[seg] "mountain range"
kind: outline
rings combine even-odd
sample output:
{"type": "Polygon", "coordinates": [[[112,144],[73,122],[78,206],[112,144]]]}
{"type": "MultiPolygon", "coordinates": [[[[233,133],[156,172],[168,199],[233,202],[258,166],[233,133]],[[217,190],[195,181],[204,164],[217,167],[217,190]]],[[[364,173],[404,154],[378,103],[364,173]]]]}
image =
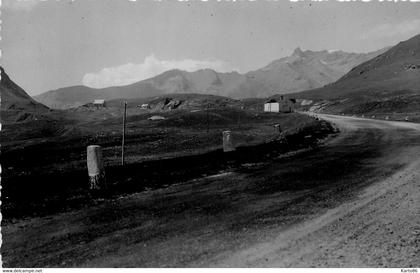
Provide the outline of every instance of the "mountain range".
{"type": "Polygon", "coordinates": [[[173,93],[191,93],[219,95],[234,98],[266,97],[276,94],[285,94],[319,87],[335,81],[344,75],[353,67],[383,53],[386,49],[368,53],[349,53],[341,51],[303,51],[297,47],[291,56],[285,57],[274,61],[262,68],[243,74],[236,72],[222,73],[209,69],[204,69],[193,72],[188,72],[180,70],[170,70],[151,78],[128,85],[96,89],[83,86],[72,86],[49,91],[35,97],[36,100],[52,108],[64,109],[82,105],[96,99],[141,98],[150,97],[173,93]]]}
{"type": "Polygon", "coordinates": [[[342,98],[359,95],[377,97],[386,96],[391,94],[414,93],[420,92],[420,34],[405,41],[401,42],[383,53],[367,61],[356,66],[348,73],[336,81],[323,87],[314,89],[296,94],[299,97],[318,99],[327,99],[342,98]]]}
{"type": "Polygon", "coordinates": [[[318,101],[318,106],[314,107],[319,111],[337,113],[365,114],[369,113],[376,114],[385,114],[400,115],[410,113],[416,120],[420,120],[420,34],[402,42],[383,53],[355,67],[348,73],[335,82],[327,85],[323,87],[293,94],[294,98],[310,99],[308,100],[318,101]]]}

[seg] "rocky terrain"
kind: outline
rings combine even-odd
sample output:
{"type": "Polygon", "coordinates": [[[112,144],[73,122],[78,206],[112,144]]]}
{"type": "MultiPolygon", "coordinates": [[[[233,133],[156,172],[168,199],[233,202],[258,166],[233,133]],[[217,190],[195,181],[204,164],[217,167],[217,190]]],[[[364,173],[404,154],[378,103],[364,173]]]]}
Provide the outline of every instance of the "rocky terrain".
{"type": "Polygon", "coordinates": [[[341,51],[313,51],[309,50],[303,51],[299,48],[296,48],[292,55],[272,62],[266,66],[257,70],[246,73],[246,82],[239,87],[233,94],[234,97],[268,97],[277,94],[283,94],[320,87],[333,82],[338,79],[349,71],[355,66],[372,58],[387,50],[383,49],[368,53],[349,53],[341,51]]]}

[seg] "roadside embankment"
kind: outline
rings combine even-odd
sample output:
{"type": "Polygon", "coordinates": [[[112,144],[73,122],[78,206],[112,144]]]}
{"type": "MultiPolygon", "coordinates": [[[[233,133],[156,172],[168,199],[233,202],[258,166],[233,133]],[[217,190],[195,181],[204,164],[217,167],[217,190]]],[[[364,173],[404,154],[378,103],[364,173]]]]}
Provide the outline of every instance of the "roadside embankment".
{"type": "MultiPolygon", "coordinates": [[[[268,161],[285,153],[307,148],[316,148],[319,140],[336,131],[330,124],[301,114],[294,113],[289,115],[268,115],[257,118],[253,123],[249,122],[234,128],[232,132],[235,141],[236,151],[224,154],[221,148],[221,131],[233,125],[214,126],[210,132],[211,138],[201,130],[194,131],[190,128],[184,128],[178,123],[177,139],[163,138],[157,140],[154,156],[142,157],[142,151],[147,140],[144,136],[136,141],[134,132],[128,134],[127,161],[126,166],[120,166],[118,161],[111,152],[119,152],[118,144],[103,142],[105,154],[107,179],[109,186],[109,199],[124,194],[163,187],[205,175],[214,174],[248,163],[268,161]],[[276,132],[272,124],[280,124],[282,132],[276,132]],[[190,135],[194,134],[193,141],[184,143],[190,135]],[[201,142],[201,147],[196,146],[201,142]],[[183,148],[189,145],[189,149],[183,148]]],[[[87,190],[87,175],[85,157],[85,145],[78,144],[73,141],[71,145],[49,143],[45,142],[19,150],[12,150],[2,155],[2,159],[10,163],[18,164],[21,156],[25,157],[27,164],[6,169],[3,180],[2,208],[4,219],[32,215],[44,215],[68,209],[84,206],[96,202],[87,190]],[[68,163],[61,158],[71,155],[77,151],[81,154],[68,163]],[[39,159],[40,151],[50,149],[48,156],[39,159]],[[34,167],[41,162],[45,163],[40,169],[34,167]],[[35,162],[28,162],[28,158],[33,158],[35,162]]],[[[169,130],[166,124],[149,128],[150,135],[155,130],[169,130]]],[[[135,127],[129,123],[129,128],[135,127]]]]}

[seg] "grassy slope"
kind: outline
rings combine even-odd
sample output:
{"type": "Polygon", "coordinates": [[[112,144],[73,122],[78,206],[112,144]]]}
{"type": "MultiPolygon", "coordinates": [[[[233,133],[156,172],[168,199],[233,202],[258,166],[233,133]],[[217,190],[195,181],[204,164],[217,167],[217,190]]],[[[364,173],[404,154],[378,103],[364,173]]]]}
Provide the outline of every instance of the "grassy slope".
{"type": "Polygon", "coordinates": [[[11,80],[2,67],[0,67],[1,78],[0,85],[0,98],[1,96],[0,111],[1,112],[0,119],[2,124],[13,123],[17,121],[34,120],[42,118],[44,113],[48,112],[48,108],[32,99],[23,89],[11,80]]]}
{"type": "MultiPolygon", "coordinates": [[[[330,129],[326,127],[320,131],[320,123],[312,118],[298,114],[265,114],[228,107],[209,109],[209,133],[207,133],[207,111],[179,110],[165,111],[158,114],[166,117],[165,120],[152,122],[146,119],[155,113],[130,108],[127,126],[126,149],[126,158],[127,166],[123,169],[118,167],[120,160],[121,126],[121,109],[99,110],[92,112],[80,112],[73,121],[59,121],[42,124],[49,133],[45,138],[33,138],[30,133],[38,130],[40,125],[12,126],[6,127],[2,141],[3,193],[2,198],[5,217],[12,215],[18,215],[36,211],[41,214],[47,210],[82,204],[89,199],[85,190],[87,185],[86,156],[86,146],[93,144],[102,145],[108,174],[109,182],[114,185],[115,193],[138,191],[148,187],[153,187],[182,181],[189,177],[219,170],[227,167],[227,160],[220,151],[222,144],[222,130],[231,130],[237,146],[251,146],[268,142],[280,137],[272,125],[279,123],[287,135],[302,132],[292,145],[297,147],[305,141],[304,136],[311,135],[316,136],[328,133],[330,129]],[[134,177],[144,182],[140,185],[132,183],[134,177]],[[22,195],[22,187],[28,188],[22,195]],[[21,136],[13,139],[9,135],[21,136]],[[117,115],[111,119],[107,116],[117,115]],[[164,158],[177,158],[164,160],[164,158]]],[[[250,160],[250,156],[265,156],[273,150],[287,151],[287,145],[280,148],[260,148],[252,152],[246,151],[237,153],[237,158],[233,161],[250,160]]]]}

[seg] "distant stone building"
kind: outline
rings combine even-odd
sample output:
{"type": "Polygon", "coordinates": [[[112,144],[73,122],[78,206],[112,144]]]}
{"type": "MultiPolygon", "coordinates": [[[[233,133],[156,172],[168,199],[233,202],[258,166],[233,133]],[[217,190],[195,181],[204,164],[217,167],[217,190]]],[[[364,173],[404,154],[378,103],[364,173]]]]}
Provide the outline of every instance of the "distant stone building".
{"type": "Polygon", "coordinates": [[[279,100],[273,99],[271,99],[264,104],[264,112],[278,112],[289,113],[294,111],[294,106],[296,102],[294,99],[288,99],[283,96],[281,96],[279,100]]]}
{"type": "Polygon", "coordinates": [[[106,105],[105,100],[101,99],[98,99],[93,101],[93,106],[98,108],[102,107],[106,107],[106,105]]]}

